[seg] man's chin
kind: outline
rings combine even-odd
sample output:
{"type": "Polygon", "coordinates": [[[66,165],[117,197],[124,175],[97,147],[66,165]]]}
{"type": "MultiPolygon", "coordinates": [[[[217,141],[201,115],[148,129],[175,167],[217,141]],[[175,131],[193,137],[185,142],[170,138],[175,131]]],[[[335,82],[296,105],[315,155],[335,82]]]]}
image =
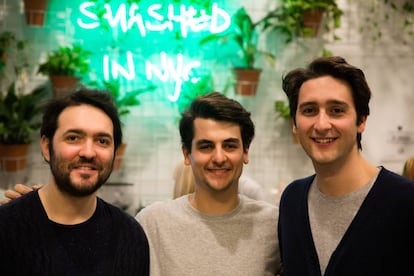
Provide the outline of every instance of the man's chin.
{"type": "Polygon", "coordinates": [[[73,189],[71,190],[66,192],[72,196],[81,198],[84,197],[88,197],[94,194],[97,190],[98,189],[73,189]]]}
{"type": "Polygon", "coordinates": [[[85,184],[87,183],[76,184],[72,183],[70,186],[65,188],[64,191],[65,192],[70,195],[72,196],[79,197],[86,197],[91,195],[95,193],[102,185],[95,182],[92,184],[85,184]]]}

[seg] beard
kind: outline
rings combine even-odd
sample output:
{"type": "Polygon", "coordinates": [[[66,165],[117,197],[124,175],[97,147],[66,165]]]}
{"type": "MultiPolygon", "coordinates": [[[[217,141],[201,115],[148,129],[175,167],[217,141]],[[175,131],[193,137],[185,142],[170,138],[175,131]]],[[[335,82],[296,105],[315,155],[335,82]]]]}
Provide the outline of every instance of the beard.
{"type": "MultiPolygon", "coordinates": [[[[65,160],[57,156],[52,148],[50,148],[50,160],[49,165],[56,184],[59,190],[69,195],[77,197],[83,197],[88,196],[96,192],[106,181],[109,177],[111,173],[113,164],[113,160],[105,164],[100,163],[93,159],[89,159],[82,157],[79,158],[79,160],[71,162],[65,160]],[[71,170],[81,164],[88,164],[92,165],[97,169],[98,173],[98,179],[94,182],[87,185],[83,185],[81,184],[77,185],[72,181],[71,176],[71,170]]],[[[89,181],[87,178],[85,181],[89,181]]]]}

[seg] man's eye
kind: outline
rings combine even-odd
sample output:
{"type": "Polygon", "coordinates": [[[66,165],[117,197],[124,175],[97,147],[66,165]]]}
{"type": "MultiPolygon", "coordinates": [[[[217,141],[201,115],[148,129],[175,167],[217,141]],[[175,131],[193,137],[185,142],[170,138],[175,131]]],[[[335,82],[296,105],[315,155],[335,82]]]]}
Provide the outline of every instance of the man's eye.
{"type": "Polygon", "coordinates": [[[306,108],[302,109],[302,114],[309,115],[313,114],[317,111],[316,110],[315,108],[306,108]]]}
{"type": "Polygon", "coordinates": [[[75,141],[79,139],[79,137],[75,135],[70,135],[66,137],[66,140],[71,141],[75,141]]]}
{"type": "Polygon", "coordinates": [[[345,112],[344,109],[340,108],[332,108],[331,111],[332,114],[340,114],[345,112]]]}
{"type": "Polygon", "coordinates": [[[210,145],[205,144],[207,145],[201,145],[199,146],[199,150],[207,150],[212,149],[212,146],[210,145]]]}
{"type": "Polygon", "coordinates": [[[106,145],[110,145],[110,143],[111,143],[109,139],[101,138],[97,140],[99,141],[98,142],[101,144],[106,145]]]}
{"type": "Polygon", "coordinates": [[[238,148],[238,144],[236,144],[230,143],[232,144],[228,144],[224,145],[224,148],[231,150],[233,149],[237,149],[238,148]]]}

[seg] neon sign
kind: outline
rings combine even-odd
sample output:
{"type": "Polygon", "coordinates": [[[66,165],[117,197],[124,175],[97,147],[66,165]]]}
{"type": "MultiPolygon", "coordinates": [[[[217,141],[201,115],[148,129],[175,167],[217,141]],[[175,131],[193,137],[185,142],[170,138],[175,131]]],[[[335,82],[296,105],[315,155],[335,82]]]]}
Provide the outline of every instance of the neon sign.
{"type": "MultiPolygon", "coordinates": [[[[116,28],[119,24],[123,32],[127,32],[136,26],[143,37],[147,35],[147,30],[157,32],[161,32],[166,30],[173,31],[174,26],[174,22],[179,24],[182,37],[187,38],[188,29],[194,32],[199,32],[207,29],[212,33],[219,33],[225,31],[230,25],[231,19],[228,13],[222,9],[218,7],[217,3],[212,3],[212,8],[211,15],[208,15],[205,10],[201,10],[199,16],[197,10],[192,6],[187,7],[184,5],[180,5],[179,10],[179,14],[175,14],[175,6],[168,3],[166,16],[161,13],[163,6],[160,4],[154,4],[149,6],[146,11],[146,15],[150,18],[144,20],[143,16],[140,12],[140,7],[133,2],[127,11],[126,5],[121,3],[114,14],[109,4],[104,4],[105,14],[102,16],[112,28],[116,28]]],[[[98,28],[100,24],[98,16],[88,9],[94,7],[96,3],[90,2],[84,2],[79,8],[81,13],[91,21],[89,22],[79,17],[77,23],[81,28],[90,29],[98,28]]]]}
{"type": "MultiPolygon", "coordinates": [[[[176,62],[174,65],[174,60],[168,57],[165,52],[161,52],[160,57],[161,69],[150,61],[147,60],[145,66],[146,76],[148,80],[152,80],[154,75],[161,81],[166,82],[171,80],[175,81],[174,93],[172,95],[168,95],[168,99],[173,102],[177,101],[180,95],[180,90],[183,82],[190,81],[194,83],[200,79],[196,77],[191,77],[191,70],[201,66],[200,61],[192,61],[187,64],[184,64],[184,57],[181,53],[176,55],[176,62]]],[[[103,71],[105,80],[114,79],[118,79],[119,75],[123,76],[128,80],[133,80],[136,75],[132,52],[128,51],[126,54],[127,64],[127,68],[125,68],[119,64],[116,60],[109,60],[109,55],[104,55],[103,59],[104,61],[103,71]]]]}
{"type": "MultiPolygon", "coordinates": [[[[158,40],[169,33],[179,33],[181,37],[181,43],[194,43],[194,39],[189,38],[189,34],[201,37],[201,32],[219,33],[228,29],[231,24],[231,16],[216,3],[212,4],[209,12],[203,9],[197,10],[194,6],[178,5],[171,4],[165,5],[160,4],[140,5],[133,3],[128,6],[124,3],[112,4],[103,4],[104,12],[100,19],[96,13],[96,7],[94,2],[84,2],[79,5],[79,15],[76,19],[77,25],[85,31],[94,31],[100,28],[103,23],[109,25],[112,30],[111,35],[119,36],[121,34],[133,36],[133,39],[128,38],[128,43],[119,43],[116,47],[122,48],[125,54],[122,62],[117,58],[112,59],[108,53],[100,56],[102,67],[102,75],[105,80],[124,78],[129,81],[133,81],[136,77],[138,68],[144,67],[146,79],[150,81],[156,79],[164,83],[174,82],[174,89],[166,97],[173,102],[179,100],[182,84],[189,81],[195,83],[200,79],[194,75],[194,70],[202,66],[201,61],[196,57],[190,57],[179,51],[170,49],[170,42],[165,44],[165,49],[159,49],[151,52],[139,53],[144,45],[148,43],[149,35],[157,35],[158,40]],[[157,57],[157,61],[147,59],[143,62],[133,59],[136,55],[157,57]],[[135,34],[140,34],[137,38],[135,34]]],[[[88,38],[82,37],[84,41],[88,38]]]]}

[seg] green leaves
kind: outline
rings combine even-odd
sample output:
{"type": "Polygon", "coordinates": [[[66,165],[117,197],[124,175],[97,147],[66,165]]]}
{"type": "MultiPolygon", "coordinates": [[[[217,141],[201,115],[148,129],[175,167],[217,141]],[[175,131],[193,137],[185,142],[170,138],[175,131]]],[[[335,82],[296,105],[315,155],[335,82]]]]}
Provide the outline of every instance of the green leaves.
{"type": "Polygon", "coordinates": [[[47,55],[46,61],[39,66],[38,72],[42,74],[49,75],[60,75],[81,76],[89,72],[89,58],[92,52],[84,50],[80,45],[74,45],[72,46],[64,47],[60,47],[56,50],[49,53],[47,55]]]}
{"type": "Polygon", "coordinates": [[[202,45],[210,42],[217,41],[225,43],[232,39],[238,46],[243,64],[243,68],[253,69],[254,68],[257,55],[265,55],[266,61],[267,59],[273,66],[275,62],[275,57],[272,53],[263,50],[259,50],[258,46],[259,38],[259,32],[258,27],[261,21],[254,23],[249,15],[243,7],[236,11],[236,13],[232,17],[233,27],[224,33],[209,35],[200,40],[200,44],[202,45]]]}
{"type": "Polygon", "coordinates": [[[280,100],[278,100],[274,102],[274,109],[277,114],[279,114],[280,117],[285,118],[289,118],[290,116],[290,110],[289,106],[287,102],[280,100]]]}
{"type": "Polygon", "coordinates": [[[18,95],[15,90],[15,85],[13,82],[9,87],[9,88],[6,94],[0,94],[0,144],[27,144],[31,142],[31,134],[39,128],[40,124],[40,119],[41,109],[48,92],[45,86],[40,86],[33,90],[31,93],[18,95]]]}
{"type": "Polygon", "coordinates": [[[118,80],[110,80],[108,81],[94,81],[89,83],[90,86],[103,91],[103,92],[111,94],[113,98],[118,109],[119,116],[123,116],[129,114],[131,110],[128,108],[135,106],[139,106],[141,103],[138,97],[142,93],[154,91],[157,87],[152,84],[148,84],[142,87],[123,92],[125,93],[121,93],[120,89],[120,85],[118,80]]]}
{"type": "Polygon", "coordinates": [[[324,13],[325,20],[325,30],[330,31],[340,27],[340,21],[343,11],[338,6],[335,0],[282,0],[282,3],[275,9],[271,11],[262,19],[263,27],[265,29],[277,30],[286,36],[285,42],[287,43],[291,42],[294,38],[301,37],[310,37],[315,35],[315,31],[304,23],[305,14],[310,11],[320,11],[324,13]]]}

